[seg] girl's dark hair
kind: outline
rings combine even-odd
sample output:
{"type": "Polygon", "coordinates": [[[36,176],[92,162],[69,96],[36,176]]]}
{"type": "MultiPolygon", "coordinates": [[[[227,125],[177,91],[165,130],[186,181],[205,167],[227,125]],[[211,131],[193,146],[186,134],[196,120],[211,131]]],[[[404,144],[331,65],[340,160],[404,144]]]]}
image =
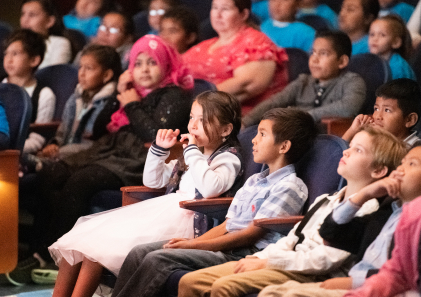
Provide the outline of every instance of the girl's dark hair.
{"type": "Polygon", "coordinates": [[[44,12],[49,16],[53,16],[55,17],[55,21],[54,25],[50,28],[49,29],[49,35],[51,35],[62,36],[63,34],[64,26],[61,18],[58,14],[57,10],[54,4],[51,0],[23,0],[21,4],[20,10],[22,10],[23,5],[27,3],[34,2],[36,2],[40,4],[44,12]]]}
{"type": "Polygon", "coordinates": [[[97,14],[97,15],[102,17],[107,13],[111,11],[123,11],[123,10],[120,4],[117,4],[116,1],[112,0],[102,0],[102,5],[97,14]]]}
{"type": "Polygon", "coordinates": [[[106,70],[111,69],[113,72],[113,77],[110,79],[117,82],[119,77],[122,72],[121,60],[119,54],[112,47],[94,44],[90,44],[82,50],[81,56],[92,55],[102,67],[106,70]]]}
{"type": "MultiPolygon", "coordinates": [[[[361,0],[361,4],[363,9],[363,11],[365,18],[372,18],[372,21],[374,21],[377,17],[380,10],[380,6],[378,0],[361,0]]],[[[369,23],[366,29],[366,32],[368,32],[370,25],[369,23]]]]}
{"type": "Polygon", "coordinates": [[[390,14],[379,18],[376,20],[383,20],[387,22],[395,37],[401,38],[402,44],[398,49],[394,49],[394,51],[401,55],[404,59],[408,59],[410,52],[412,49],[412,43],[410,34],[407,28],[405,23],[402,18],[394,14],[390,14]]]}
{"type": "Polygon", "coordinates": [[[235,5],[239,10],[241,12],[245,11],[244,10],[244,9],[248,9],[251,13],[251,5],[252,1],[250,0],[233,0],[233,1],[235,5]]]}
{"type": "Polygon", "coordinates": [[[204,131],[210,142],[214,141],[219,137],[214,129],[210,128],[216,126],[218,121],[221,126],[231,124],[233,125],[233,129],[229,136],[226,137],[225,143],[232,147],[240,145],[237,136],[241,128],[241,106],[238,100],[233,96],[227,93],[220,91],[206,91],[197,96],[194,101],[201,105],[203,112],[203,125],[204,131]]]}
{"type": "Polygon", "coordinates": [[[188,7],[182,6],[178,6],[167,10],[163,16],[162,15],[161,22],[165,19],[170,19],[174,20],[179,23],[187,35],[196,34],[196,39],[189,47],[193,46],[198,42],[199,30],[199,20],[195,11],[188,7]]]}

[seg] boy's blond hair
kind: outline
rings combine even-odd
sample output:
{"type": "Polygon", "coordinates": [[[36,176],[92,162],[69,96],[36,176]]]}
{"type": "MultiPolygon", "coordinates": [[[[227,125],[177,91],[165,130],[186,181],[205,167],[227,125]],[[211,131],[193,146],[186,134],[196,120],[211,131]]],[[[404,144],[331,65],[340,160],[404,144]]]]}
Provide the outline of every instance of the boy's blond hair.
{"type": "Polygon", "coordinates": [[[375,168],[386,166],[388,169],[387,176],[395,169],[400,165],[402,158],[407,154],[407,148],[404,142],[400,140],[392,134],[386,130],[382,129],[374,128],[369,126],[361,129],[359,132],[363,131],[367,133],[371,136],[372,143],[371,150],[373,154],[373,158],[372,165],[375,168]]]}

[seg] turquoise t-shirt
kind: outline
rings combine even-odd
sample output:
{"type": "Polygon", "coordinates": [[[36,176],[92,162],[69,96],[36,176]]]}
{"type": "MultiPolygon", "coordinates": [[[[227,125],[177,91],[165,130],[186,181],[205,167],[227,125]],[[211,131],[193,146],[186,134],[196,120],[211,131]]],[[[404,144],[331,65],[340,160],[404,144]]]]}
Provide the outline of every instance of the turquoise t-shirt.
{"type": "Polygon", "coordinates": [[[268,3],[270,1],[266,0],[263,0],[265,1],[260,1],[254,2],[253,1],[251,10],[254,15],[255,15],[260,19],[262,23],[268,19],[270,18],[268,3]]]}
{"type": "Polygon", "coordinates": [[[368,39],[368,35],[366,35],[364,36],[358,40],[352,43],[352,55],[360,54],[365,53],[369,53],[368,39]]]}
{"type": "Polygon", "coordinates": [[[309,8],[301,9],[297,12],[296,17],[297,18],[304,15],[317,15],[323,18],[328,22],[329,26],[333,29],[337,29],[338,27],[337,15],[328,5],[324,4],[321,4],[314,8],[309,8]]]}
{"type": "Polygon", "coordinates": [[[8,136],[10,136],[9,133],[9,126],[8,121],[7,119],[5,110],[1,102],[0,103],[0,133],[2,133],[8,136]]]}
{"type": "Polygon", "coordinates": [[[414,80],[416,80],[416,76],[413,70],[406,60],[400,55],[398,53],[394,53],[390,58],[389,61],[389,65],[391,70],[392,78],[393,79],[404,78],[408,78],[414,80]]]}
{"type": "Polygon", "coordinates": [[[389,8],[381,9],[378,16],[382,16],[390,14],[396,14],[400,16],[404,21],[406,23],[408,22],[415,8],[413,6],[403,2],[399,2],[389,8]]]}
{"type": "Polygon", "coordinates": [[[261,31],[267,35],[276,45],[285,48],[285,47],[294,48],[299,48],[307,52],[311,50],[312,46],[315,36],[316,31],[311,27],[303,23],[299,22],[287,23],[289,22],[279,22],[271,19],[267,19],[261,26],[261,31]]]}
{"type": "Polygon", "coordinates": [[[98,16],[93,17],[84,19],[79,18],[74,14],[68,14],[63,17],[63,21],[66,28],[77,30],[81,31],[83,34],[89,38],[97,35],[97,30],[101,23],[101,18],[98,16]]]}

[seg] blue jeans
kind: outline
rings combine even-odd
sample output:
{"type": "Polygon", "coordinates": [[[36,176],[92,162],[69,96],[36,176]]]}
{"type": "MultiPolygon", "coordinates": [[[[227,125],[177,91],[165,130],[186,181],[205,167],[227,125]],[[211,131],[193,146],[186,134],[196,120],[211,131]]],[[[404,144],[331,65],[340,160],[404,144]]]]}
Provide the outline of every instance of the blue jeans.
{"type": "Polygon", "coordinates": [[[137,246],[132,249],[126,258],[123,264],[115,285],[112,297],[134,296],[139,297],[158,297],[162,296],[162,290],[165,283],[169,276],[176,270],[188,270],[192,271],[208,267],[225,263],[229,261],[236,261],[257,251],[255,247],[236,249],[231,251],[219,252],[191,249],[162,249],[162,246],[168,241],[162,241],[137,246]]]}

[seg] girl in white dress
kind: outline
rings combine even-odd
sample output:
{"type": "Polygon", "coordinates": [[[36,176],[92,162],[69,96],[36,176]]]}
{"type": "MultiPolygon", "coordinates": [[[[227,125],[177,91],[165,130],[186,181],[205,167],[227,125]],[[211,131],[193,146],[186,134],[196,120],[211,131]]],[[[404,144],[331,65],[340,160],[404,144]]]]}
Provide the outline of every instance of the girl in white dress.
{"type": "Polygon", "coordinates": [[[167,187],[167,195],[145,201],[132,205],[80,218],[73,229],[48,248],[59,268],[59,272],[53,296],[92,296],[99,283],[103,267],[118,275],[121,266],[128,252],[136,245],[179,237],[194,238],[194,212],[179,208],[179,201],[191,199],[216,197],[226,193],[231,193],[239,188],[242,169],[239,152],[237,135],[241,125],[241,110],[239,102],[232,96],[223,92],[216,91],[202,93],[195,100],[192,105],[188,127],[189,134],[183,134],[180,141],[188,140],[188,145],[184,145],[184,158],[165,164],[165,160],[169,154],[169,150],[177,141],[180,130],[159,130],[156,139],[148,153],[143,176],[144,185],[155,188],[167,187]],[[203,154],[198,148],[203,147],[203,154]],[[182,169],[188,167],[187,171],[182,169]]]}

